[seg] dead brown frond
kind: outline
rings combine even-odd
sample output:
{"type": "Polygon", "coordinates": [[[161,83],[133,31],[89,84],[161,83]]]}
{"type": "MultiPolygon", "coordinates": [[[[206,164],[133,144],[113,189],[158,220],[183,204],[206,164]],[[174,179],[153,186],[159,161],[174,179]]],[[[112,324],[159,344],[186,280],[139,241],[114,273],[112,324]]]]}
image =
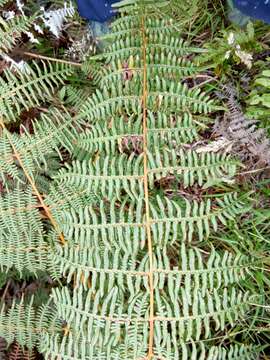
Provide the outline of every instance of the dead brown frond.
{"type": "Polygon", "coordinates": [[[38,358],[37,353],[35,350],[29,351],[31,350],[27,350],[21,346],[16,342],[14,342],[10,347],[7,359],[10,360],[37,360],[38,358]]]}
{"type": "Polygon", "coordinates": [[[250,169],[264,168],[270,165],[270,142],[266,135],[265,130],[257,127],[258,123],[256,120],[247,119],[236,99],[236,94],[235,89],[230,86],[223,86],[221,95],[227,104],[228,111],[224,118],[216,122],[214,129],[216,135],[226,139],[232,143],[232,152],[236,154],[250,169]]]}

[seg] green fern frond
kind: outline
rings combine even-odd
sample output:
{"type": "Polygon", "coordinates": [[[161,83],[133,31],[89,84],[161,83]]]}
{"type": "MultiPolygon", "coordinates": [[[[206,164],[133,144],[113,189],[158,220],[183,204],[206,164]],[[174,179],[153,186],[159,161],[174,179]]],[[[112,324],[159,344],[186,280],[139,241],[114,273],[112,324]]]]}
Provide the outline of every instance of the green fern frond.
{"type": "Polygon", "coordinates": [[[149,164],[149,183],[150,187],[153,187],[155,182],[161,179],[173,175],[186,187],[191,186],[197,183],[201,186],[207,181],[234,177],[236,170],[236,160],[225,154],[207,153],[199,154],[194,151],[172,150],[166,150],[160,151],[156,150],[154,154],[150,153],[148,154],[149,164]]]}
{"type": "MultiPolygon", "coordinates": [[[[135,249],[131,252],[117,248],[108,248],[98,249],[93,246],[81,247],[72,243],[63,247],[59,246],[52,253],[52,265],[59,267],[59,272],[66,277],[68,282],[75,282],[76,286],[83,285],[86,291],[89,285],[89,279],[91,279],[91,288],[96,290],[100,289],[103,294],[110,291],[112,287],[117,286],[124,291],[127,287],[131,298],[147,283],[147,276],[149,269],[149,260],[147,256],[142,256],[139,249],[135,249]]],[[[181,247],[179,263],[172,268],[170,264],[170,259],[164,250],[157,248],[154,260],[155,269],[154,272],[154,278],[158,288],[163,288],[166,281],[168,284],[169,294],[180,292],[180,284],[185,283],[186,293],[190,293],[192,289],[200,289],[200,294],[204,297],[206,293],[234,283],[239,283],[249,275],[256,263],[252,263],[250,259],[240,254],[234,256],[229,252],[225,252],[221,254],[213,250],[208,256],[207,262],[203,258],[202,254],[198,248],[187,249],[184,243],[181,247]]]]}
{"type": "Polygon", "coordinates": [[[178,344],[173,346],[173,348],[167,346],[166,350],[160,346],[160,348],[158,352],[158,356],[153,358],[154,360],[163,359],[175,359],[188,360],[192,359],[207,360],[258,360],[259,349],[255,347],[242,345],[218,346],[211,346],[208,348],[205,344],[205,342],[196,342],[192,341],[188,344],[181,342],[178,344]]]}
{"type": "MultiPolygon", "coordinates": [[[[59,182],[94,193],[99,194],[103,197],[111,198],[115,196],[120,200],[124,193],[128,194],[132,198],[140,198],[143,194],[143,156],[133,153],[129,156],[124,153],[117,157],[109,156],[99,158],[92,163],[85,160],[81,162],[77,161],[63,169],[54,177],[59,182]]],[[[165,150],[161,154],[157,150],[153,156],[152,152],[148,154],[149,162],[149,189],[154,189],[156,181],[173,176],[186,187],[191,186],[197,182],[201,187],[206,181],[226,178],[227,179],[231,178],[235,173],[236,167],[236,161],[225,154],[220,154],[208,153],[200,154],[190,151],[185,153],[182,149],[178,152],[165,150]]]]}
{"type": "Polygon", "coordinates": [[[38,202],[32,194],[31,189],[28,188],[27,190],[17,189],[9,193],[4,196],[0,197],[0,265],[2,271],[7,271],[14,267],[21,273],[25,269],[36,274],[38,270],[45,270],[47,263],[47,245],[44,239],[44,232],[42,223],[39,215],[38,202]]]}
{"type": "MultiPolygon", "coordinates": [[[[124,17],[116,19],[111,26],[112,31],[110,33],[103,36],[102,39],[110,39],[130,37],[131,33],[133,35],[137,34],[138,36],[141,30],[140,27],[141,24],[140,19],[137,15],[125,15],[124,17]]],[[[175,32],[177,28],[175,22],[168,18],[163,19],[156,17],[156,19],[152,16],[146,19],[147,29],[146,28],[147,33],[159,33],[161,32],[168,35],[175,32]]]]}
{"type": "Polygon", "coordinates": [[[202,338],[209,338],[213,336],[212,329],[215,331],[224,331],[227,326],[235,326],[240,320],[245,318],[245,314],[250,308],[250,294],[237,291],[233,288],[229,290],[225,288],[221,291],[214,290],[205,294],[204,298],[201,294],[200,289],[186,289],[182,287],[179,292],[175,291],[169,296],[166,294],[162,294],[160,290],[155,290],[156,306],[156,317],[155,330],[157,339],[156,342],[158,344],[166,339],[172,343],[176,343],[179,337],[187,342],[193,340],[197,341],[202,338]],[[168,331],[168,323],[170,323],[170,328],[168,331]]]}
{"type": "MultiPolygon", "coordinates": [[[[197,67],[190,61],[183,58],[180,58],[175,55],[170,54],[166,56],[162,53],[154,56],[150,54],[147,57],[148,66],[147,68],[149,77],[154,77],[161,74],[164,78],[173,79],[177,79],[182,80],[182,76],[189,76],[198,71],[197,67]]],[[[118,81],[120,82],[131,77],[141,77],[143,72],[143,66],[141,58],[135,58],[135,60],[132,56],[129,60],[123,63],[118,59],[118,62],[110,63],[110,67],[103,69],[102,73],[100,74],[101,86],[109,86],[112,81],[114,82],[118,81]]]]}
{"type": "MultiPolygon", "coordinates": [[[[141,152],[142,148],[142,118],[140,115],[126,119],[123,117],[98,122],[87,131],[79,135],[75,147],[75,155],[78,159],[93,155],[97,152],[105,154],[114,154],[118,150],[121,152],[141,152]]],[[[148,137],[151,149],[166,145],[170,145],[178,142],[185,143],[193,142],[199,138],[198,131],[198,127],[194,122],[190,114],[184,113],[183,116],[171,117],[161,113],[155,114],[149,111],[149,126],[148,137]]]]}
{"type": "Polygon", "coordinates": [[[43,306],[42,306],[37,309],[33,304],[34,298],[32,297],[29,303],[21,299],[20,303],[13,302],[12,305],[6,313],[5,307],[2,307],[0,314],[0,336],[4,338],[9,345],[16,339],[18,344],[29,349],[40,346],[40,340],[43,332],[53,334],[61,331],[61,324],[57,319],[56,314],[50,301],[43,306]]]}
{"type": "MultiPolygon", "coordinates": [[[[63,232],[67,238],[71,238],[73,242],[85,246],[86,242],[86,238],[91,238],[91,243],[88,239],[88,245],[95,246],[101,246],[101,244],[108,246],[118,246],[124,249],[134,249],[145,246],[146,240],[144,212],[143,213],[144,205],[142,198],[135,201],[124,201],[120,202],[115,198],[110,200],[100,201],[99,206],[91,205],[84,208],[76,209],[71,209],[69,212],[56,210],[55,214],[63,232]]],[[[223,198],[219,198],[214,201],[209,200],[200,202],[195,201],[191,202],[185,199],[184,204],[171,200],[157,196],[150,204],[150,211],[151,217],[150,224],[153,237],[154,243],[160,246],[172,245],[173,243],[181,241],[192,241],[194,234],[201,241],[210,234],[210,227],[217,232],[219,220],[225,227],[229,220],[233,220],[240,214],[249,209],[244,202],[239,199],[236,194],[228,193],[223,198]]]]}
{"type": "MultiPolygon", "coordinates": [[[[88,290],[86,294],[80,286],[71,293],[67,288],[53,290],[54,303],[58,304],[57,310],[60,315],[70,326],[70,333],[76,328],[76,334],[88,342],[90,347],[100,348],[109,347],[117,347],[121,338],[130,337],[130,342],[136,344],[141,335],[145,339],[148,334],[148,329],[144,323],[148,323],[149,311],[148,298],[139,293],[128,302],[124,299],[123,293],[115,287],[105,293],[101,291],[88,290]],[[139,311],[138,299],[144,302],[143,311],[139,311]],[[131,338],[137,333],[139,337],[131,338]]],[[[157,301],[157,306],[155,320],[156,346],[155,351],[159,352],[159,346],[168,343],[177,344],[179,337],[185,341],[198,340],[202,334],[205,339],[211,337],[210,323],[215,322],[215,330],[224,330],[226,322],[233,327],[244,315],[249,308],[248,293],[235,292],[234,288],[229,291],[225,289],[219,292],[215,290],[211,293],[206,293],[205,297],[201,297],[199,289],[194,290],[190,298],[182,287],[179,293],[175,291],[174,296],[169,302],[165,300],[161,290],[156,289],[155,294],[157,301]],[[169,304],[175,304],[173,311],[169,304]],[[172,324],[168,330],[168,323],[172,324]]]]}
{"type": "Polygon", "coordinates": [[[88,88],[79,88],[72,85],[67,85],[62,88],[60,92],[60,96],[65,98],[65,104],[73,106],[79,109],[80,107],[87,99],[91,94],[91,90],[88,88]]]}
{"type": "Polygon", "coordinates": [[[47,205],[51,208],[55,208],[68,211],[71,208],[77,209],[86,206],[91,202],[93,202],[94,194],[86,190],[78,189],[74,187],[61,183],[51,185],[49,195],[48,193],[45,200],[47,205]]]}
{"type": "Polygon", "coordinates": [[[228,220],[236,220],[237,215],[241,214],[249,209],[244,202],[239,199],[236,193],[228,193],[222,198],[217,198],[215,203],[209,199],[199,202],[195,200],[191,202],[185,199],[185,203],[182,208],[178,202],[170,200],[167,198],[156,197],[156,203],[150,203],[151,215],[151,227],[155,241],[162,246],[165,246],[167,243],[172,244],[178,240],[178,231],[181,235],[181,241],[192,241],[194,234],[197,234],[199,241],[203,241],[204,238],[209,236],[211,227],[216,232],[218,228],[218,220],[226,227],[228,220]]]}
{"type": "MultiPolygon", "coordinates": [[[[186,112],[189,108],[195,113],[207,113],[211,111],[221,109],[214,104],[213,100],[199,89],[189,89],[185,84],[169,82],[169,83],[156,77],[149,85],[148,102],[149,110],[154,112],[163,111],[166,113],[175,112],[186,112]]],[[[132,113],[139,114],[142,112],[141,96],[136,95],[135,89],[141,84],[136,82],[127,82],[122,84],[121,83],[116,86],[112,84],[108,90],[105,86],[103,92],[97,91],[82,107],[81,111],[78,115],[78,119],[88,118],[90,120],[95,121],[118,114],[120,115],[123,108],[128,115],[132,113]]]]}
{"type": "Polygon", "coordinates": [[[58,109],[52,109],[49,114],[42,114],[39,120],[33,123],[33,134],[32,135],[25,131],[22,135],[18,135],[15,133],[10,133],[8,130],[4,129],[0,141],[0,173],[5,185],[7,175],[23,183],[23,173],[18,162],[19,157],[26,171],[30,174],[35,177],[35,173],[38,167],[43,166],[47,164],[47,155],[57,152],[61,158],[60,148],[63,148],[69,151],[73,148],[77,134],[77,130],[73,126],[73,120],[70,115],[61,113],[58,109]]]}
{"type": "MultiPolygon", "coordinates": [[[[108,345],[108,352],[105,352],[96,346],[89,347],[87,340],[81,337],[76,337],[70,333],[66,336],[62,337],[60,335],[52,337],[47,336],[43,338],[43,348],[48,350],[46,360],[58,360],[60,355],[63,360],[94,360],[98,358],[105,358],[109,356],[110,360],[129,359],[143,359],[147,350],[147,344],[143,343],[142,334],[135,329],[130,324],[129,332],[132,336],[125,336],[125,343],[118,346],[113,347],[113,343],[108,345]],[[135,335],[139,340],[134,342],[135,335]],[[82,355],[81,349],[86,349],[82,355]]],[[[177,359],[186,360],[236,360],[258,360],[259,349],[255,347],[242,345],[218,346],[213,346],[207,347],[204,342],[197,342],[191,341],[188,345],[182,341],[178,341],[174,347],[167,345],[166,351],[164,347],[155,352],[157,354],[153,356],[153,360],[177,359]]]]}
{"type": "MultiPolygon", "coordinates": [[[[161,31],[159,32],[149,32],[148,37],[147,48],[147,52],[150,53],[151,51],[158,54],[168,55],[174,57],[181,57],[188,54],[197,52],[200,53],[204,51],[199,48],[193,47],[188,45],[183,39],[165,34],[161,31]]],[[[122,59],[126,61],[132,56],[136,56],[141,50],[141,41],[140,37],[133,36],[132,32],[131,30],[128,35],[132,35],[125,37],[125,32],[121,34],[121,39],[114,39],[113,43],[108,47],[104,53],[100,54],[94,56],[93,59],[98,60],[105,59],[107,63],[118,59],[122,59]]]]}
{"type": "Polygon", "coordinates": [[[70,76],[72,71],[70,66],[60,63],[54,64],[42,62],[42,67],[35,62],[32,63],[33,68],[28,67],[27,71],[14,73],[8,69],[3,72],[5,76],[0,78],[0,113],[5,122],[16,121],[18,114],[24,109],[29,109],[40,104],[43,101],[47,101],[52,95],[57,87],[61,84],[70,76]]]}
{"type": "MultiPolygon", "coordinates": [[[[29,31],[36,17],[35,16],[27,17],[22,15],[20,16],[16,16],[8,21],[7,21],[0,16],[0,53],[8,53],[16,44],[17,40],[21,37],[22,33],[29,31]]],[[[4,1],[0,6],[2,6],[6,3],[4,1]]]]}
{"type": "MultiPolygon", "coordinates": [[[[27,242],[33,241],[36,230],[40,235],[36,248],[45,242],[44,265],[53,279],[63,279],[65,286],[52,288],[52,304],[34,314],[32,306],[14,305],[5,315],[3,310],[0,316],[0,336],[7,338],[9,343],[15,339],[23,346],[37,346],[47,360],[147,359],[212,360],[252,359],[259,352],[250,345],[239,344],[243,338],[235,335],[254,308],[255,289],[246,287],[246,281],[257,267],[256,259],[219,248],[214,250],[208,238],[212,233],[232,224],[249,209],[248,196],[242,197],[226,189],[211,187],[211,191],[205,191],[207,184],[229,180],[235,175],[237,163],[229,155],[217,153],[199,153],[192,142],[199,139],[200,128],[208,112],[220,110],[213,98],[186,79],[199,71],[191,62],[192,54],[201,51],[178,37],[174,23],[158,11],[168,2],[152,0],[123,1],[119,18],[112,26],[112,34],[106,37],[112,41],[105,53],[91,60],[106,59],[106,70],[98,72],[100,89],[86,99],[80,100],[72,88],[65,88],[59,96],[63,101],[66,97],[76,113],[73,119],[66,113],[50,111],[35,121],[33,130],[20,136],[7,130],[3,122],[0,146],[0,171],[7,193],[0,199],[0,210],[3,214],[0,234],[11,234],[12,240],[4,238],[3,246],[22,245],[22,236],[27,231],[27,242]],[[68,164],[55,175],[48,168],[48,174],[55,180],[48,194],[41,194],[35,185],[41,173],[46,173],[49,159],[57,155],[62,161],[62,148],[68,151],[74,161],[68,164]],[[12,192],[7,184],[11,176],[15,182],[28,180],[31,186],[27,193],[12,192]],[[167,187],[167,179],[172,179],[176,191],[171,191],[171,182],[167,187]],[[193,186],[199,193],[193,194],[188,187],[193,186]],[[13,230],[21,240],[12,237],[13,230]],[[37,208],[41,205],[46,217],[37,208]],[[8,217],[10,209],[14,212],[8,217]]],[[[12,104],[7,84],[3,82],[1,111],[5,121],[14,120],[21,110],[35,106],[54,92],[53,87],[62,79],[69,78],[69,69],[59,66],[55,74],[51,68],[26,75],[6,75],[13,84],[16,102],[12,104]],[[46,81],[47,72],[52,75],[46,81]]],[[[5,267],[23,269],[23,257],[9,261],[5,267]]],[[[35,254],[27,248],[28,242],[25,247],[29,259],[35,254]]]]}
{"type": "Polygon", "coordinates": [[[61,170],[55,179],[70,186],[74,186],[77,188],[84,189],[89,192],[98,193],[103,197],[111,198],[115,196],[120,200],[124,192],[130,195],[131,198],[139,198],[143,193],[143,185],[141,181],[143,177],[143,160],[142,156],[136,158],[134,155],[128,156],[122,154],[119,158],[111,157],[102,158],[96,161],[93,165],[89,162],[74,162],[71,166],[67,166],[67,171],[61,170]]]}

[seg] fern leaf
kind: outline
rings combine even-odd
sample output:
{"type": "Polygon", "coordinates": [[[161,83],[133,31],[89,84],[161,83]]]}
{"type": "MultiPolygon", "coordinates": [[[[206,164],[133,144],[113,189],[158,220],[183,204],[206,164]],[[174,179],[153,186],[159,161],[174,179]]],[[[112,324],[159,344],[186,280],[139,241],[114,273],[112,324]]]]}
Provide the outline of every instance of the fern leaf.
{"type": "MultiPolygon", "coordinates": [[[[1,17],[0,18],[0,53],[8,53],[16,44],[17,40],[21,37],[22,33],[29,31],[36,17],[35,16],[31,17],[27,17],[23,16],[16,16],[11,19],[7,21],[1,17]]],[[[5,4],[6,3],[0,4],[0,6],[5,4]]]]}
{"type": "Polygon", "coordinates": [[[99,193],[104,197],[111,198],[115,196],[120,200],[124,190],[132,198],[139,198],[143,193],[143,185],[141,181],[143,174],[143,161],[142,157],[126,156],[124,153],[122,156],[116,159],[113,157],[107,157],[97,161],[92,165],[88,161],[72,163],[72,166],[67,166],[67,170],[59,172],[55,179],[69,186],[74,186],[77,188],[84,189],[89,192],[99,193]]]}
{"type": "MultiPolygon", "coordinates": [[[[103,197],[112,198],[115,196],[120,200],[124,192],[132,198],[138,198],[142,196],[143,192],[143,155],[135,156],[133,152],[130,156],[123,154],[117,158],[109,156],[96,160],[92,165],[90,161],[74,162],[71,166],[67,165],[65,170],[61,170],[54,178],[61,183],[101,195],[103,197]]],[[[186,187],[193,185],[196,181],[201,186],[207,181],[233,177],[236,168],[235,160],[225,155],[210,153],[198,155],[196,152],[186,152],[180,151],[179,155],[174,151],[164,151],[162,154],[156,151],[155,155],[149,153],[149,188],[153,189],[156,182],[163,178],[174,176],[186,187]]]]}
{"type": "MultiPolygon", "coordinates": [[[[167,113],[172,112],[184,112],[190,107],[194,113],[206,113],[212,110],[216,110],[220,109],[213,104],[213,100],[199,89],[189,89],[185,84],[177,83],[168,83],[163,79],[157,77],[149,84],[148,103],[149,110],[154,112],[162,110],[167,113]]],[[[82,107],[81,111],[78,115],[78,119],[80,120],[86,117],[90,120],[97,120],[109,117],[120,112],[123,107],[127,114],[135,113],[136,114],[140,114],[142,110],[141,97],[134,94],[134,90],[138,85],[134,82],[131,84],[128,83],[124,84],[112,85],[107,89],[105,86],[103,92],[97,91],[82,107]]]]}
{"type": "MultiPolygon", "coordinates": [[[[210,346],[208,349],[204,342],[197,342],[191,341],[188,345],[184,342],[180,342],[180,345],[176,344],[171,348],[167,346],[166,350],[160,346],[158,353],[158,356],[154,359],[157,360],[158,358],[165,359],[165,358],[172,359],[176,359],[187,360],[191,359],[210,360],[214,359],[217,360],[257,360],[259,351],[256,347],[241,345],[219,346],[210,346]]],[[[162,339],[159,341],[162,342],[162,339]]]]}
{"type": "MultiPolygon", "coordinates": [[[[101,201],[98,209],[93,206],[77,209],[72,209],[68,212],[56,210],[55,214],[62,229],[67,238],[73,238],[74,242],[84,245],[87,237],[91,236],[91,242],[92,246],[100,246],[99,241],[110,247],[113,243],[117,246],[132,249],[145,245],[146,240],[145,227],[145,220],[143,214],[143,201],[139,200],[130,202],[126,201],[118,202],[116,198],[109,201],[101,201]]],[[[150,204],[151,220],[151,228],[155,242],[161,246],[170,245],[179,241],[179,233],[181,234],[180,239],[191,241],[195,234],[200,241],[209,236],[211,227],[217,232],[219,220],[225,226],[229,220],[234,220],[238,214],[248,210],[247,206],[237,198],[236,194],[226,194],[223,199],[217,199],[214,203],[209,199],[205,202],[198,203],[197,201],[190,202],[186,199],[183,205],[175,201],[157,196],[150,204]]]]}
{"type": "Polygon", "coordinates": [[[34,309],[33,301],[33,297],[28,305],[23,299],[17,305],[14,301],[11,307],[5,314],[5,309],[3,306],[0,313],[0,336],[6,339],[7,343],[10,344],[14,342],[15,338],[17,343],[21,346],[31,349],[37,346],[39,347],[42,333],[46,331],[53,334],[59,332],[61,328],[60,323],[57,321],[55,313],[50,303],[48,303],[37,310],[34,309]]]}
{"type": "MultiPolygon", "coordinates": [[[[57,153],[61,156],[62,146],[76,159],[55,175],[55,182],[45,200],[35,192],[53,226],[46,226],[48,272],[57,279],[63,276],[67,285],[52,289],[51,315],[45,308],[34,314],[30,305],[25,312],[26,320],[21,317],[21,305],[13,305],[9,312],[0,314],[0,333],[10,342],[16,338],[20,346],[37,346],[47,359],[83,360],[110,359],[229,359],[246,359],[255,357],[258,351],[245,343],[236,345],[235,333],[251,312],[256,296],[253,288],[247,289],[246,280],[257,266],[255,259],[219,248],[214,250],[208,240],[210,233],[234,223],[249,207],[246,199],[228,191],[221,195],[217,189],[199,200],[189,200],[181,195],[171,196],[159,185],[163,178],[172,177],[178,186],[187,188],[196,184],[198,189],[213,181],[222,181],[235,175],[236,163],[233,158],[217,153],[199,154],[186,144],[198,139],[201,115],[220,109],[210,95],[197,88],[191,88],[184,78],[199,71],[189,60],[192,53],[201,51],[186,43],[177,35],[173,22],[163,17],[160,11],[168,2],[127,0],[119,10],[123,15],[112,25],[113,33],[107,37],[113,41],[105,52],[93,60],[106,59],[106,69],[98,73],[101,88],[80,104],[80,108],[72,120],[67,114],[56,114],[55,120],[50,112],[35,123],[33,135],[18,136],[7,131],[3,125],[3,139],[0,145],[5,161],[0,162],[2,179],[13,176],[15,181],[24,180],[23,172],[31,185],[39,175],[38,169],[47,165],[46,160],[57,153]],[[224,342],[228,329],[232,329],[229,340],[224,342]],[[156,31],[162,22],[164,30],[156,31]],[[65,239],[59,243],[59,234],[65,239]],[[203,244],[203,250],[198,248],[198,244],[203,244]],[[214,342],[221,337],[222,343],[214,342]]],[[[35,96],[29,75],[24,88],[15,85],[17,97],[14,108],[8,95],[2,112],[8,121],[22,109],[38,104],[44,97],[35,96]],[[25,103],[19,98],[28,92],[25,103]]],[[[16,215],[7,220],[4,212],[7,229],[17,226],[27,231],[24,222],[15,225],[16,215]]],[[[28,209],[27,213],[20,211],[26,218],[27,223],[32,222],[26,217],[36,216],[37,211],[28,209]]],[[[15,210],[18,206],[20,195],[10,199],[15,210]]],[[[52,80],[37,87],[51,88],[55,84],[52,80]]],[[[4,198],[2,207],[5,212],[7,207],[4,198]]]]}
{"type": "MultiPolygon", "coordinates": [[[[170,54],[177,57],[181,57],[190,53],[198,52],[202,52],[202,50],[198,48],[193,47],[189,47],[187,43],[183,39],[174,37],[162,33],[151,33],[151,31],[148,35],[147,52],[153,51],[156,53],[161,53],[165,55],[169,55],[170,54]]],[[[108,48],[105,53],[94,56],[93,59],[98,60],[105,58],[105,60],[109,62],[118,59],[127,59],[131,56],[135,55],[141,51],[141,38],[134,36],[125,38],[121,36],[121,39],[116,39],[108,48]]]]}
{"type": "Polygon", "coordinates": [[[30,189],[24,191],[18,189],[0,198],[0,263],[2,271],[6,271],[14,267],[21,273],[24,270],[29,270],[30,272],[37,273],[37,271],[46,269],[47,261],[47,245],[44,239],[44,232],[39,213],[37,200],[33,196],[30,189]]]}
{"type": "MultiPolygon", "coordinates": [[[[100,289],[103,294],[109,291],[115,286],[119,287],[123,292],[127,287],[129,290],[129,297],[133,297],[147,282],[147,274],[149,270],[149,259],[145,256],[141,256],[139,248],[134,248],[131,252],[117,247],[98,249],[91,245],[82,247],[72,243],[67,244],[63,247],[59,246],[52,252],[52,264],[59,266],[60,273],[66,276],[68,282],[75,282],[76,286],[83,285],[86,291],[91,280],[91,288],[96,290],[100,289]]],[[[163,249],[157,248],[154,260],[155,267],[154,278],[158,288],[163,288],[165,282],[167,282],[170,296],[173,296],[174,292],[180,291],[180,284],[184,282],[187,295],[193,289],[200,289],[200,293],[204,298],[206,293],[235,283],[239,283],[247,277],[257,262],[252,263],[250,259],[239,254],[233,256],[230,252],[225,252],[221,254],[213,250],[208,257],[206,263],[199,248],[187,249],[183,243],[181,250],[179,264],[172,269],[170,263],[170,259],[163,249]]]]}
{"type": "Polygon", "coordinates": [[[25,178],[17,161],[19,157],[28,173],[34,176],[37,169],[42,164],[46,166],[47,162],[47,156],[55,152],[55,151],[61,156],[59,149],[64,147],[68,152],[73,148],[77,134],[77,130],[73,126],[73,119],[67,114],[62,114],[58,109],[53,109],[49,116],[45,114],[42,115],[39,121],[34,122],[33,127],[34,134],[32,136],[26,131],[20,136],[15,133],[11,133],[5,129],[0,140],[0,173],[5,185],[7,176],[11,177],[22,183],[25,178]]]}
{"type": "MultiPolygon", "coordinates": [[[[61,290],[56,289],[52,294],[58,306],[58,312],[65,321],[70,324],[70,332],[73,328],[77,329],[80,323],[80,331],[76,334],[97,350],[107,345],[112,353],[113,347],[117,347],[120,338],[130,337],[130,342],[136,344],[140,336],[146,339],[148,330],[145,326],[149,316],[147,303],[149,299],[145,298],[146,302],[141,312],[138,299],[143,297],[136,296],[127,303],[121,292],[114,288],[104,294],[100,290],[96,292],[89,290],[83,296],[83,289],[79,287],[73,291],[72,296],[66,287],[61,290]],[[132,335],[140,335],[136,337],[132,339],[132,335]],[[96,342],[99,335],[99,343],[96,342]],[[107,344],[110,335],[110,342],[107,344]],[[97,331],[97,323],[99,326],[97,331]]],[[[223,330],[227,320],[233,326],[242,317],[249,307],[247,294],[236,293],[233,288],[230,292],[226,289],[220,292],[214,290],[211,294],[207,293],[204,298],[200,296],[199,288],[192,294],[193,306],[189,304],[187,295],[183,288],[178,296],[176,291],[173,304],[177,315],[171,311],[167,301],[163,306],[162,295],[157,289],[155,294],[157,301],[157,313],[155,317],[156,343],[160,344],[162,336],[162,342],[178,343],[178,336],[188,341],[195,328],[196,340],[203,332],[206,339],[210,336],[210,322],[214,321],[217,330],[223,330]],[[167,319],[159,315],[160,310],[167,315],[167,319]],[[171,322],[171,331],[168,331],[168,322],[171,322]],[[188,310],[192,308],[192,317],[188,310]]],[[[135,349],[139,347],[135,345],[135,349]]]]}
{"type": "MultiPolygon", "coordinates": [[[[176,79],[180,80],[182,76],[189,76],[197,72],[197,68],[193,64],[193,63],[185,59],[177,57],[177,56],[170,53],[166,57],[163,53],[161,54],[155,55],[155,59],[150,53],[147,58],[148,66],[148,76],[153,78],[158,75],[162,75],[165,78],[172,79],[170,80],[176,79]]],[[[131,57],[128,61],[122,63],[119,59],[110,64],[110,67],[103,69],[102,73],[99,75],[101,80],[101,86],[108,86],[112,82],[121,82],[131,77],[142,77],[143,70],[143,66],[142,62],[140,58],[135,58],[131,57]]]]}
{"type": "Polygon", "coordinates": [[[149,164],[149,185],[153,188],[154,182],[162,178],[166,178],[170,175],[174,175],[183,183],[184,187],[192,186],[196,182],[201,186],[207,181],[234,177],[236,170],[236,161],[226,154],[220,154],[210,153],[198,154],[193,151],[184,152],[183,150],[178,151],[172,150],[166,150],[164,151],[156,151],[155,154],[151,153],[148,154],[149,164]]]}
{"type": "Polygon", "coordinates": [[[33,70],[29,66],[29,71],[25,72],[16,72],[16,75],[10,70],[5,70],[5,79],[0,77],[0,112],[5,122],[16,121],[16,117],[20,113],[22,109],[27,109],[39,105],[42,101],[46,101],[53,93],[58,86],[64,82],[71,74],[71,69],[69,66],[61,64],[52,65],[52,64],[43,62],[41,67],[33,61],[33,70]]]}
{"type": "Polygon", "coordinates": [[[28,350],[21,346],[17,343],[16,342],[13,344],[12,345],[8,355],[9,356],[9,360],[36,360],[37,356],[37,355],[36,351],[35,351],[28,350]]]}
{"type": "MultiPolygon", "coordinates": [[[[75,155],[78,159],[87,157],[87,154],[93,155],[97,152],[101,152],[105,154],[114,154],[118,150],[121,152],[142,152],[142,119],[140,115],[135,118],[131,117],[127,120],[122,117],[108,121],[102,121],[98,122],[88,131],[79,135],[75,147],[75,155]]],[[[190,115],[184,112],[183,116],[173,117],[167,116],[163,113],[154,114],[149,111],[149,129],[148,136],[151,149],[161,146],[170,145],[181,141],[181,143],[191,142],[198,139],[198,133],[197,126],[190,115]]]]}

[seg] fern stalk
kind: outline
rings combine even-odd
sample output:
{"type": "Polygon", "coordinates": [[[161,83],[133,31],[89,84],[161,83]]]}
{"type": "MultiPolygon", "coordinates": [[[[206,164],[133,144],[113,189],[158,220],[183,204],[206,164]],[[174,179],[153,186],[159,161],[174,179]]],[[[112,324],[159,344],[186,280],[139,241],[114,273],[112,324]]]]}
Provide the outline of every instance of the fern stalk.
{"type": "Polygon", "coordinates": [[[148,175],[148,141],[147,112],[147,64],[146,60],[147,48],[147,38],[145,33],[145,29],[144,16],[142,16],[142,22],[141,26],[142,36],[142,46],[143,68],[143,89],[142,102],[143,110],[142,108],[143,116],[143,149],[144,175],[143,179],[144,185],[145,207],[146,222],[145,227],[146,227],[148,247],[149,259],[149,271],[148,275],[149,279],[150,302],[149,325],[150,327],[149,332],[148,359],[152,359],[154,355],[153,351],[154,341],[154,302],[155,304],[154,296],[153,257],[152,239],[151,228],[150,208],[149,204],[148,175]]]}

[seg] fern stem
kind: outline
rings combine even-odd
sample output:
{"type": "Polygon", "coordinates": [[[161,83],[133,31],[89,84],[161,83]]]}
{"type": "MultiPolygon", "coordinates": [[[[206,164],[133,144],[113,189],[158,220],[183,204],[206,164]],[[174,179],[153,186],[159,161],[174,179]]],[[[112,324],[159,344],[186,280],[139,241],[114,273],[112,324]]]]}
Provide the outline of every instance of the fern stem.
{"type": "Polygon", "coordinates": [[[3,131],[5,131],[9,142],[13,150],[14,154],[18,161],[18,162],[22,169],[34,192],[38,199],[48,218],[58,234],[61,243],[64,245],[66,242],[62,233],[49,208],[44,201],[42,196],[38,190],[36,185],[35,182],[31,176],[27,171],[21,158],[20,155],[17,150],[13,143],[12,139],[8,130],[7,130],[5,125],[2,119],[0,117],[0,126],[2,127],[3,131]]]}
{"type": "Polygon", "coordinates": [[[45,56],[38,54],[24,51],[20,50],[15,51],[15,52],[25,56],[42,60],[51,61],[74,66],[78,67],[82,67],[82,64],[80,63],[70,61],[62,59],[45,56]]]}
{"type": "Polygon", "coordinates": [[[148,272],[149,282],[150,296],[149,331],[148,354],[147,358],[150,360],[153,358],[154,332],[154,288],[153,265],[153,258],[152,239],[151,228],[150,209],[149,202],[148,179],[148,153],[147,149],[148,145],[147,136],[148,136],[147,127],[147,98],[148,94],[147,83],[147,63],[146,54],[147,44],[147,40],[145,32],[145,23],[144,16],[142,16],[142,39],[143,73],[143,94],[142,98],[143,112],[143,152],[144,174],[143,180],[144,184],[145,201],[146,225],[145,223],[147,237],[149,258],[149,274],[148,272]]]}

